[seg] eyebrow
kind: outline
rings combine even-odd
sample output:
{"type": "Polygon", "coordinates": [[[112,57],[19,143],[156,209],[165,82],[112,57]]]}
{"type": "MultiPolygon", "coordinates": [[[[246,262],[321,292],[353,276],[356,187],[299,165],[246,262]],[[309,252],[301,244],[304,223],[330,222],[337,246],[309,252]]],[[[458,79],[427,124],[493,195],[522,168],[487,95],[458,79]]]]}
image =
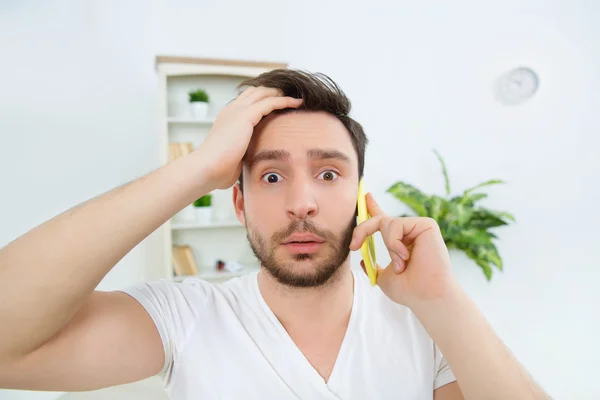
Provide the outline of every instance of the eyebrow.
{"type": "MultiPolygon", "coordinates": [[[[257,164],[264,161],[285,161],[289,159],[290,153],[285,150],[263,150],[258,153],[252,158],[248,164],[248,168],[250,169],[257,164]]],[[[321,160],[336,159],[350,164],[350,158],[345,154],[337,150],[331,149],[322,149],[317,148],[313,149],[308,149],[307,154],[308,158],[312,160],[321,160]]]]}
{"type": "Polygon", "coordinates": [[[345,154],[337,150],[331,149],[311,149],[306,152],[309,159],[317,159],[321,160],[332,159],[336,159],[350,164],[350,158],[345,154]]]}
{"type": "Polygon", "coordinates": [[[289,152],[285,150],[263,150],[258,153],[252,158],[248,164],[248,168],[250,169],[260,162],[267,161],[283,161],[287,160],[290,156],[289,152]]]}

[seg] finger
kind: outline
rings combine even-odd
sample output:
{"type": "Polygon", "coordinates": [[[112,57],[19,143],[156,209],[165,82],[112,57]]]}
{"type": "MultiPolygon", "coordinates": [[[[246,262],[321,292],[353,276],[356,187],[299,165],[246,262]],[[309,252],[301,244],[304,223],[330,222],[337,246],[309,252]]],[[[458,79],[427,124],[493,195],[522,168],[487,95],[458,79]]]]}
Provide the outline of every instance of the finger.
{"type": "Polygon", "coordinates": [[[364,221],[354,228],[353,233],[352,239],[350,245],[350,250],[358,250],[361,246],[367,236],[371,235],[380,230],[381,216],[377,216],[371,218],[364,221]]]}
{"type": "Polygon", "coordinates": [[[250,86],[245,89],[240,93],[238,94],[237,99],[246,99],[254,92],[255,92],[258,88],[254,86],[250,86]]]}
{"type": "Polygon", "coordinates": [[[403,278],[407,278],[403,275],[404,270],[399,273],[392,268],[391,269],[391,263],[389,266],[383,269],[380,269],[378,273],[377,284],[381,289],[385,293],[397,293],[398,291],[399,284],[403,278]]]}
{"type": "MultiPolygon", "coordinates": [[[[376,264],[376,268],[378,271],[378,276],[381,276],[384,270],[379,264],[376,264]]],[[[360,265],[364,273],[368,276],[364,262],[364,260],[361,260],[360,263],[360,265]]]]}
{"type": "Polygon", "coordinates": [[[424,232],[431,229],[439,229],[438,225],[433,219],[424,217],[392,217],[379,215],[379,216],[371,218],[358,225],[355,229],[353,234],[353,238],[357,239],[358,243],[351,242],[351,249],[355,250],[352,245],[358,244],[358,248],[366,237],[386,228],[381,224],[380,220],[386,218],[391,222],[391,220],[398,220],[401,227],[396,227],[394,230],[398,233],[397,238],[404,244],[407,249],[412,247],[415,239],[424,232]]]}
{"type": "Polygon", "coordinates": [[[255,103],[269,97],[283,97],[283,90],[276,88],[258,87],[253,91],[244,99],[250,104],[255,103]]]}
{"type": "Polygon", "coordinates": [[[394,264],[398,266],[401,270],[408,259],[410,254],[406,246],[403,242],[405,235],[409,232],[410,226],[404,226],[403,219],[379,215],[369,219],[360,224],[354,229],[350,249],[354,251],[359,249],[366,238],[378,231],[380,231],[386,247],[394,264]]]}
{"type": "Polygon", "coordinates": [[[299,107],[303,100],[290,97],[268,97],[254,104],[251,108],[254,116],[257,118],[253,121],[254,125],[258,124],[263,117],[271,113],[272,111],[281,109],[290,108],[295,108],[299,107]]]}
{"type": "Polygon", "coordinates": [[[390,223],[388,227],[389,231],[383,238],[386,245],[390,251],[394,251],[400,260],[392,258],[397,262],[403,262],[409,259],[410,255],[410,252],[407,247],[403,242],[404,234],[404,226],[402,220],[399,218],[392,218],[390,223]]]}
{"type": "Polygon", "coordinates": [[[414,240],[422,234],[427,231],[433,230],[434,231],[439,231],[439,227],[436,221],[431,218],[423,217],[405,217],[401,218],[396,218],[401,221],[403,228],[403,233],[402,242],[406,247],[411,249],[414,245],[414,240]]]}
{"type": "Polygon", "coordinates": [[[368,192],[366,196],[367,212],[372,216],[385,215],[385,214],[376,201],[373,196],[372,193],[368,192]]]}
{"type": "Polygon", "coordinates": [[[398,263],[392,260],[392,262],[385,268],[394,271],[394,273],[399,274],[400,274],[406,270],[406,262],[402,260],[401,259],[398,263]]]}
{"type": "Polygon", "coordinates": [[[407,247],[402,243],[403,231],[403,227],[400,219],[386,216],[382,218],[380,225],[380,230],[385,245],[392,260],[394,270],[399,272],[403,267],[404,263],[409,257],[409,253],[407,247]]]}
{"type": "Polygon", "coordinates": [[[380,266],[380,265],[376,263],[376,268],[378,272],[377,273],[378,278],[377,280],[379,283],[379,277],[382,276],[383,273],[385,269],[380,266]]]}

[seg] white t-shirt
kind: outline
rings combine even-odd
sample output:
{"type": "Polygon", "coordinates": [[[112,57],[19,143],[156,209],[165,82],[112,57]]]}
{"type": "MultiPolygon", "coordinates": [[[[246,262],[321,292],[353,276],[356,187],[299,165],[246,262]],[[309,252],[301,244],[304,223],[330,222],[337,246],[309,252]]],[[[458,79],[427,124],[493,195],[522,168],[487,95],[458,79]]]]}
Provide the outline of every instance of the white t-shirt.
{"type": "Polygon", "coordinates": [[[149,313],[157,326],[164,348],[166,361],[161,374],[170,397],[177,400],[198,399],[275,399],[279,400],[296,399],[364,400],[369,399],[432,399],[434,389],[454,381],[455,377],[439,350],[410,309],[390,301],[377,286],[371,287],[364,273],[354,273],[354,300],[348,327],[334,367],[327,384],[307,360],[267,305],[258,288],[257,271],[218,285],[195,278],[189,278],[182,282],[163,280],[142,284],[123,291],[139,301],[149,313]]]}

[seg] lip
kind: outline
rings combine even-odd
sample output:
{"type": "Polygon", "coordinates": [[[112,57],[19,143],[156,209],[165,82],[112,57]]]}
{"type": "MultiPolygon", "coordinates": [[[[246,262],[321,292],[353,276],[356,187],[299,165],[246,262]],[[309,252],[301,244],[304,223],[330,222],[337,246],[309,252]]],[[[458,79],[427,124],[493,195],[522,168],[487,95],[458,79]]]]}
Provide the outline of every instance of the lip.
{"type": "Polygon", "coordinates": [[[282,244],[287,250],[293,254],[312,254],[318,251],[325,241],[320,237],[316,235],[308,233],[296,233],[287,238],[282,244]]]}
{"type": "Polygon", "coordinates": [[[287,238],[287,239],[282,243],[286,245],[289,244],[293,242],[313,242],[321,244],[325,241],[320,237],[316,235],[308,233],[295,233],[287,238]]]}
{"type": "Polygon", "coordinates": [[[308,242],[302,243],[293,242],[289,243],[282,244],[290,253],[295,254],[312,254],[317,252],[323,244],[323,242],[308,242]]]}

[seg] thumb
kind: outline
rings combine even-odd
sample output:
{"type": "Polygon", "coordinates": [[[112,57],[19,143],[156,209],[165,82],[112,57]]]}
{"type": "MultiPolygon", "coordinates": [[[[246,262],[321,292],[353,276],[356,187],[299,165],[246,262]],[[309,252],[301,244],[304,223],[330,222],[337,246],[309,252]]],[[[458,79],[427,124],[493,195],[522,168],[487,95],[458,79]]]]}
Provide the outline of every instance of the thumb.
{"type": "MultiPolygon", "coordinates": [[[[392,268],[393,262],[389,264],[387,268],[383,268],[378,264],[376,264],[377,270],[377,284],[378,286],[380,282],[380,279],[387,269],[388,270],[392,270],[392,268]]],[[[364,260],[360,260],[360,265],[363,271],[368,278],[368,272],[367,274],[365,263],[364,265],[364,260]]],[[[396,274],[395,271],[394,274],[396,274]]]]}
{"type": "Polygon", "coordinates": [[[395,272],[394,267],[394,261],[391,261],[389,265],[385,268],[381,268],[378,264],[377,267],[378,269],[377,284],[383,292],[385,294],[390,298],[394,300],[397,294],[398,290],[398,286],[399,280],[403,280],[402,273],[395,272]]]}

